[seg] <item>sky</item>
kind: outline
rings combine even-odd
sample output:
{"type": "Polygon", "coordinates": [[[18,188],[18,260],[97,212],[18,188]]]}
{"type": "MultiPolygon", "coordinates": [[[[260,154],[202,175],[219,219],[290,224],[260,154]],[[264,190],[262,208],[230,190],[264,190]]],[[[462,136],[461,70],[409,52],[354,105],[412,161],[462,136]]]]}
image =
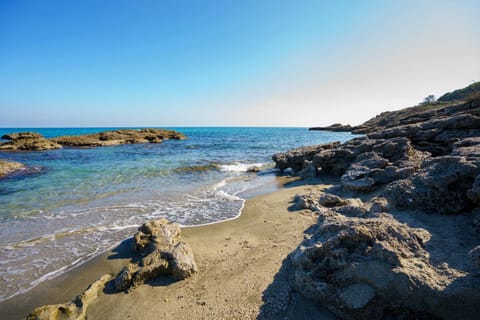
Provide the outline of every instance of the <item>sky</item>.
{"type": "Polygon", "coordinates": [[[209,1],[190,0],[154,1],[90,0],[74,1],[0,0],[0,127],[213,126],[316,126],[340,123],[359,124],[382,112],[415,105],[430,93],[437,96],[480,80],[480,0],[331,0],[275,0],[209,1]]]}

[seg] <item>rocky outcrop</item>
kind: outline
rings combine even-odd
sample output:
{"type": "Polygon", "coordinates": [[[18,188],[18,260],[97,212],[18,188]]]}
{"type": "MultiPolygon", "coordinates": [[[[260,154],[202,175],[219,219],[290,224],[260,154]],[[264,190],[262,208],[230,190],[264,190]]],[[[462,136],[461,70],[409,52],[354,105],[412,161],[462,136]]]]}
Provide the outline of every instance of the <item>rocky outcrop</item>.
{"type": "Polygon", "coordinates": [[[400,209],[410,209],[449,214],[462,212],[472,209],[474,205],[471,199],[477,200],[476,195],[477,188],[474,184],[475,178],[480,172],[480,161],[469,161],[465,157],[453,156],[444,156],[442,157],[434,157],[423,162],[422,169],[415,174],[409,179],[404,179],[394,182],[388,186],[385,194],[394,206],[400,209]]]}
{"type": "Polygon", "coordinates": [[[474,262],[478,267],[480,270],[480,245],[472,249],[469,253],[474,262]]]}
{"type": "Polygon", "coordinates": [[[348,132],[352,131],[352,126],[348,125],[343,125],[339,123],[337,123],[329,126],[321,127],[312,127],[307,130],[312,131],[323,131],[342,132],[348,132]]]}
{"type": "Polygon", "coordinates": [[[118,130],[106,131],[93,134],[74,136],[65,136],[48,139],[37,133],[31,132],[14,133],[2,136],[2,139],[9,141],[0,144],[0,151],[35,151],[57,149],[62,148],[62,146],[71,147],[91,147],[108,146],[124,144],[143,143],[161,143],[162,141],[172,139],[179,140],[187,138],[182,134],[173,130],[155,129],[146,129],[132,130],[127,129],[123,130],[118,130]]]}
{"type": "Polygon", "coordinates": [[[467,195],[469,199],[477,205],[480,205],[480,173],[475,179],[474,184],[473,184],[471,189],[467,191],[467,195]]]}
{"type": "Polygon", "coordinates": [[[317,192],[296,196],[291,209],[310,210],[318,215],[318,223],[306,231],[305,240],[290,256],[289,264],[294,270],[293,284],[296,290],[305,296],[327,307],[343,319],[380,319],[384,318],[407,319],[477,319],[480,312],[480,281],[478,277],[480,270],[480,248],[478,238],[480,230],[480,99],[477,95],[465,101],[422,106],[382,114],[356,129],[367,135],[346,142],[315,146],[303,154],[301,149],[273,156],[279,170],[287,168],[302,178],[310,178],[313,172],[319,177],[338,178],[338,183],[330,189],[331,193],[317,192]]]}
{"type": "MultiPolygon", "coordinates": [[[[307,231],[306,239],[302,243],[289,257],[289,262],[294,270],[293,287],[305,296],[328,308],[343,319],[381,319],[387,317],[424,319],[437,318],[454,318],[458,316],[474,320],[479,310],[476,303],[480,297],[479,282],[474,275],[468,280],[460,281],[467,274],[439,261],[434,264],[426,245],[432,236],[426,229],[414,228],[397,220],[393,215],[386,213],[389,209],[388,202],[385,198],[375,197],[366,202],[356,199],[345,199],[333,194],[319,192],[295,196],[296,209],[310,209],[318,214],[318,223],[307,231]]],[[[466,256],[470,255],[474,264],[480,264],[480,246],[469,251],[461,244],[466,256]]]]}
{"type": "MultiPolygon", "coordinates": [[[[354,126],[338,124],[334,124],[330,126],[322,127],[313,127],[308,130],[339,131],[351,132],[357,134],[368,134],[384,130],[395,127],[414,124],[428,121],[434,118],[451,117],[453,114],[458,113],[458,109],[463,109],[464,105],[480,99],[480,82],[476,82],[470,86],[447,93],[440,97],[437,101],[399,110],[395,111],[388,111],[380,114],[360,125],[354,126]]],[[[480,111],[477,107],[473,106],[469,112],[473,114],[479,115],[480,111]]]]}
{"type": "Polygon", "coordinates": [[[126,130],[118,130],[106,131],[98,133],[78,136],[64,136],[51,139],[53,141],[64,146],[75,147],[88,147],[107,146],[124,144],[143,143],[160,143],[165,140],[173,139],[178,140],[185,139],[184,135],[173,130],[155,129],[148,129],[130,130],[124,129],[126,130]]]}
{"type": "Polygon", "coordinates": [[[45,138],[41,135],[37,133],[31,132],[24,132],[18,133],[3,135],[1,139],[10,141],[0,144],[0,151],[37,151],[58,149],[63,147],[59,144],[49,140],[45,138]]]}
{"type": "Polygon", "coordinates": [[[305,161],[312,161],[314,155],[321,151],[331,149],[339,146],[341,144],[338,142],[332,142],[334,143],[323,144],[314,146],[304,147],[293,149],[288,151],[284,153],[278,153],[273,155],[272,159],[276,164],[276,168],[283,170],[290,168],[296,171],[302,170],[304,165],[305,161]]]}
{"type": "Polygon", "coordinates": [[[27,316],[27,320],[81,320],[86,319],[86,312],[88,307],[97,297],[99,292],[104,288],[106,283],[111,279],[111,275],[104,275],[88,287],[83,293],[79,295],[72,301],[61,304],[43,306],[35,309],[27,316]]]}
{"type": "Polygon", "coordinates": [[[415,209],[448,214],[464,212],[473,209],[480,201],[480,179],[475,179],[480,173],[480,98],[469,101],[421,111],[415,113],[411,110],[398,111],[393,119],[385,118],[378,130],[343,143],[332,143],[294,150],[274,155],[273,159],[280,170],[291,168],[296,174],[305,179],[324,174],[338,176],[344,189],[355,192],[368,193],[386,185],[384,196],[390,200],[392,205],[400,209],[415,209]],[[409,114],[408,120],[397,121],[402,112],[409,114]]]}
{"type": "Polygon", "coordinates": [[[174,223],[170,223],[165,219],[153,220],[142,225],[134,236],[134,242],[132,250],[140,254],[142,258],[139,263],[131,263],[123,269],[116,277],[114,283],[117,291],[125,291],[149,281],[160,276],[170,275],[179,280],[187,278],[194,274],[198,269],[190,246],[184,242],[180,240],[180,228],[178,224],[174,223]]]}
{"type": "Polygon", "coordinates": [[[1,160],[0,161],[0,178],[5,176],[16,171],[21,169],[24,168],[24,165],[20,163],[16,162],[1,160]]]}

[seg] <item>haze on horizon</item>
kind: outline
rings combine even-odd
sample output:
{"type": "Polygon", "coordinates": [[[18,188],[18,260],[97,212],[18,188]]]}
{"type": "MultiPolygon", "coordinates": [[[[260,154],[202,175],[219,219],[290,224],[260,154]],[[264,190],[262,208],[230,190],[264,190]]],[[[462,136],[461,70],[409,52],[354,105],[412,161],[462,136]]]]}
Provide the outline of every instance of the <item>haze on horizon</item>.
{"type": "Polygon", "coordinates": [[[358,124],[381,112],[414,105],[430,94],[440,95],[480,80],[480,2],[475,0],[309,1],[268,0],[226,1],[33,1],[11,1],[0,1],[0,127],[163,126],[309,126],[326,125],[336,122],[358,124]]]}

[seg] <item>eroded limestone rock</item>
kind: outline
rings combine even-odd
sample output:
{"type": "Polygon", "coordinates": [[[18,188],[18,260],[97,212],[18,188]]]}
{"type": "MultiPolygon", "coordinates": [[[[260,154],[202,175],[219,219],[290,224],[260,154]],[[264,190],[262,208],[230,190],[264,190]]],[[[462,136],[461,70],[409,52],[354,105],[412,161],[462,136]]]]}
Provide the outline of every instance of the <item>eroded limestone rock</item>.
{"type": "Polygon", "coordinates": [[[44,150],[59,149],[63,146],[74,147],[91,147],[108,146],[124,144],[143,143],[160,143],[165,140],[173,139],[180,140],[187,138],[182,134],[173,130],[157,129],[140,129],[136,130],[124,129],[122,130],[113,130],[90,134],[74,136],[64,136],[47,139],[38,133],[30,132],[13,133],[2,136],[3,140],[11,140],[0,144],[0,151],[37,151],[44,150]]]}
{"type": "Polygon", "coordinates": [[[455,156],[445,156],[428,159],[424,163],[422,169],[410,178],[396,181],[390,184],[387,188],[385,195],[397,209],[410,209],[423,210],[448,214],[461,212],[472,208],[473,204],[471,198],[476,199],[475,187],[471,189],[474,184],[475,178],[480,172],[480,166],[478,162],[468,160],[463,157],[455,156]]]}
{"type": "Polygon", "coordinates": [[[368,218],[346,217],[331,211],[319,213],[319,222],[309,238],[305,240],[290,257],[291,262],[295,269],[295,288],[304,295],[325,306],[343,318],[350,319],[381,319],[390,312],[405,316],[418,314],[429,315],[434,314],[435,300],[443,295],[443,291],[448,283],[448,271],[438,269],[430,264],[428,252],[423,248],[431,236],[426,230],[412,228],[395,220],[386,214],[376,218],[368,218]],[[431,297],[432,303],[424,303],[427,297],[431,297]]]}
{"type": "Polygon", "coordinates": [[[27,320],[82,320],[86,319],[86,312],[88,307],[97,297],[99,292],[104,288],[106,283],[112,278],[111,275],[104,275],[89,286],[83,293],[79,295],[72,301],[61,304],[43,306],[35,309],[27,316],[27,320]]]}
{"type": "Polygon", "coordinates": [[[64,136],[51,139],[52,141],[61,145],[73,147],[92,147],[139,143],[160,143],[165,140],[171,139],[180,140],[185,139],[184,135],[178,132],[172,130],[158,129],[140,129],[136,130],[130,129],[124,129],[120,130],[115,130],[107,131],[91,134],[75,136],[64,136]]]}
{"type": "Polygon", "coordinates": [[[0,144],[0,151],[39,151],[46,150],[59,149],[63,147],[59,144],[43,137],[43,136],[37,133],[31,132],[22,132],[18,133],[9,134],[2,136],[2,139],[10,141],[8,141],[0,144]]]}
{"type": "Polygon", "coordinates": [[[170,223],[165,219],[156,219],[143,224],[134,236],[133,250],[140,254],[143,257],[138,264],[131,263],[122,269],[115,279],[115,287],[117,291],[124,291],[142,284],[160,276],[171,275],[177,280],[181,280],[191,276],[198,270],[194,257],[193,252],[188,244],[180,240],[180,228],[178,224],[174,223],[170,223]]]}

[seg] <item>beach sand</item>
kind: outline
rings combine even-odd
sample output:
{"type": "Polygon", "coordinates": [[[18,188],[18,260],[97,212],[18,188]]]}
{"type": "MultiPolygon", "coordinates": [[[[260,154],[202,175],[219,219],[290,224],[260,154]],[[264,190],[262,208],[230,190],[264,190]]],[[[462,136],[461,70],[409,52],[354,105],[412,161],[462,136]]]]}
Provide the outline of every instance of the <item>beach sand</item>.
{"type": "MultiPolygon", "coordinates": [[[[241,216],[237,219],[210,225],[182,229],[182,239],[192,246],[199,269],[199,273],[188,279],[176,282],[166,278],[135,288],[131,293],[114,293],[110,284],[87,309],[87,319],[335,319],[330,312],[314,305],[291,289],[287,280],[291,273],[285,260],[304,238],[304,233],[316,220],[315,215],[307,211],[293,212],[289,210],[295,194],[326,187],[323,185],[306,185],[291,183],[278,191],[247,200],[241,216]]],[[[63,303],[72,299],[105,272],[115,274],[130,260],[129,239],[118,247],[52,280],[46,281],[25,294],[17,296],[0,304],[2,319],[21,319],[36,307],[47,304],[63,303]]]]}

